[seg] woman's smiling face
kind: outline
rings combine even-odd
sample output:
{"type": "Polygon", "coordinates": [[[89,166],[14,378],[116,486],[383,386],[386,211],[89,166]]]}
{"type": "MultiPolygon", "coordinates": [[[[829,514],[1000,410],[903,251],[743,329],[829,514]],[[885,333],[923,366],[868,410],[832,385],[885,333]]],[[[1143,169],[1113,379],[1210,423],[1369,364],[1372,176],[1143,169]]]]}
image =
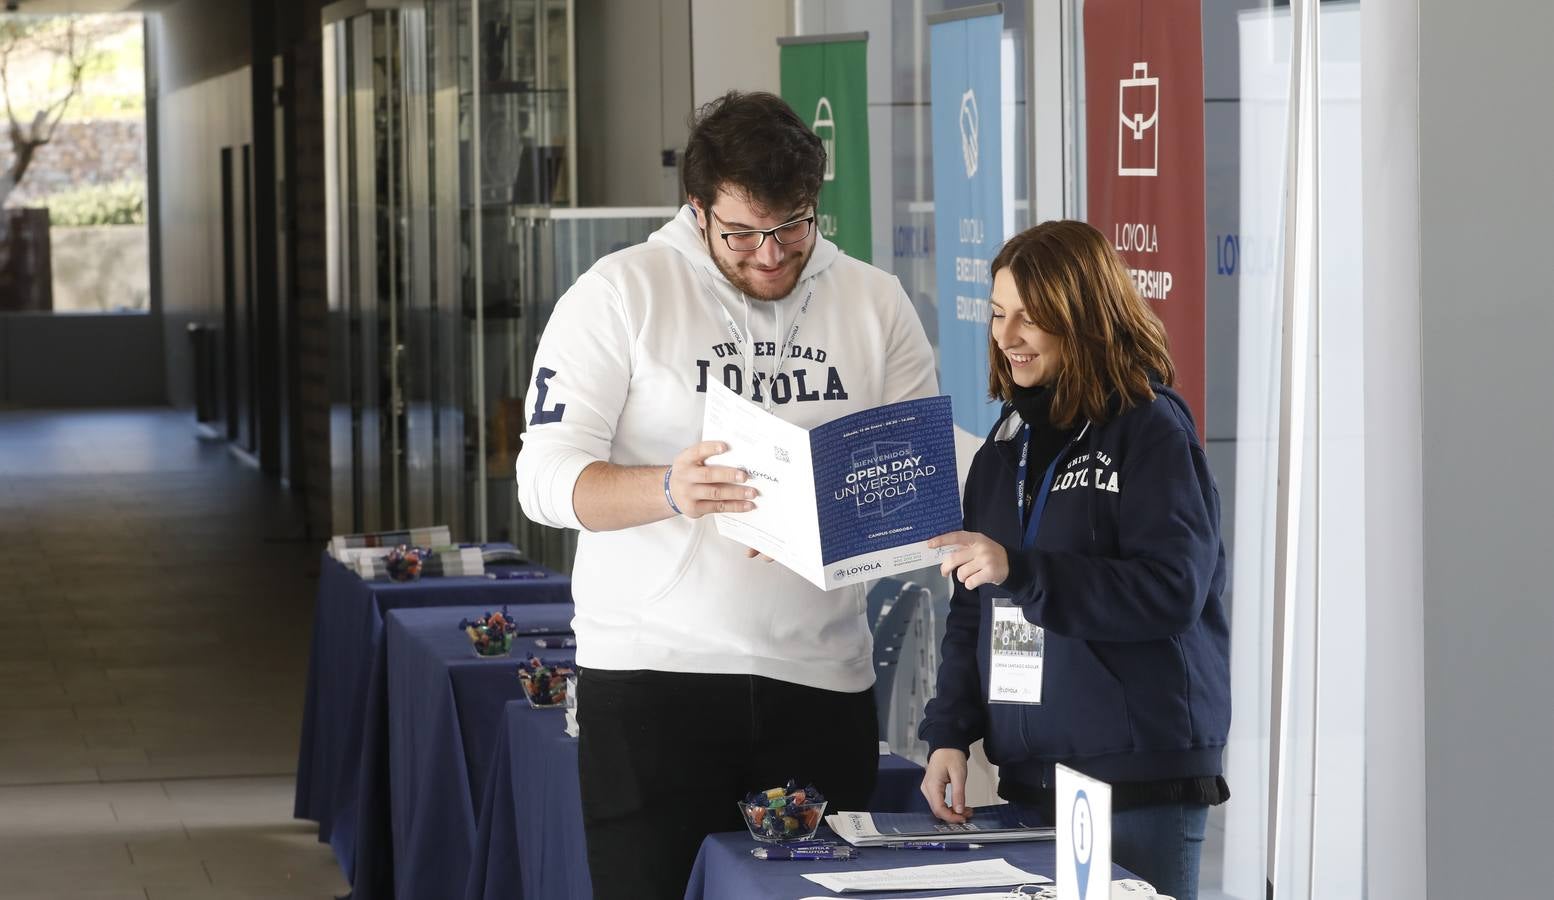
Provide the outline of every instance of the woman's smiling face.
{"type": "Polygon", "coordinates": [[[1057,338],[1041,329],[1029,319],[1011,271],[1006,267],[995,273],[991,295],[991,328],[996,345],[1007,361],[1012,379],[1016,385],[1027,388],[1041,385],[1050,385],[1057,376],[1061,363],[1057,338]]]}

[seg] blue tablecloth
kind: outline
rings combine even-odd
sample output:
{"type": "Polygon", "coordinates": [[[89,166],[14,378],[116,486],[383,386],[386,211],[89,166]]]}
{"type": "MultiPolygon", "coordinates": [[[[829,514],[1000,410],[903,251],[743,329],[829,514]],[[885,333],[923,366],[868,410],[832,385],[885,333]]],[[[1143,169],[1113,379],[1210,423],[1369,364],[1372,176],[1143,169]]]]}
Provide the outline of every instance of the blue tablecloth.
{"type": "Polygon", "coordinates": [[[348,881],[354,880],[358,776],[363,767],[362,751],[367,709],[363,702],[375,689],[381,695],[382,675],[373,676],[374,657],[383,649],[383,615],[393,609],[469,605],[489,609],[534,603],[570,603],[570,579],[536,566],[492,566],[491,571],[504,574],[525,571],[543,572],[545,577],[497,580],[469,577],[424,579],[410,583],[367,582],[325,553],[322,561],[315,605],[314,628],[297,773],[294,816],[319,822],[319,839],[330,843],[348,881]]]}
{"type": "MultiPolygon", "coordinates": [[[[492,756],[493,771],[488,776],[473,859],[464,896],[468,900],[587,900],[593,895],[587,866],[577,769],[577,741],[564,733],[564,713],[556,710],[534,710],[521,700],[506,705],[505,725],[492,756]]],[[[901,756],[881,756],[879,778],[871,808],[883,811],[928,811],[919,789],[923,769],[901,756]]],[[[717,896],[743,896],[738,890],[717,896]]]]}
{"type": "MultiPolygon", "coordinates": [[[[793,900],[814,896],[828,896],[831,892],[801,876],[806,873],[880,869],[961,862],[1002,857],[1026,871],[1055,878],[1055,844],[1051,841],[1007,843],[980,850],[960,852],[908,851],[863,847],[856,859],[845,861],[763,861],[754,859],[748,851],[757,844],[745,833],[728,833],[709,836],[700,848],[685,900],[717,900],[734,896],[746,900],[793,900]]],[[[856,898],[909,896],[927,898],[958,894],[995,891],[999,888],[934,891],[894,891],[848,894],[856,898]]],[[[1134,877],[1123,868],[1113,865],[1113,879],[1134,877]]]]}
{"type": "MultiPolygon", "coordinates": [[[[364,766],[359,778],[360,822],[352,897],[356,900],[456,897],[468,874],[485,772],[490,771],[506,702],[523,697],[516,671],[517,660],[533,649],[548,659],[571,659],[573,651],[534,649],[531,636],[515,638],[513,658],[481,659],[473,655],[466,637],[455,626],[459,619],[480,611],[479,606],[391,611],[385,618],[383,716],[372,716],[364,744],[364,766]]],[[[521,634],[566,633],[572,616],[570,603],[516,606],[511,611],[521,634]]]]}

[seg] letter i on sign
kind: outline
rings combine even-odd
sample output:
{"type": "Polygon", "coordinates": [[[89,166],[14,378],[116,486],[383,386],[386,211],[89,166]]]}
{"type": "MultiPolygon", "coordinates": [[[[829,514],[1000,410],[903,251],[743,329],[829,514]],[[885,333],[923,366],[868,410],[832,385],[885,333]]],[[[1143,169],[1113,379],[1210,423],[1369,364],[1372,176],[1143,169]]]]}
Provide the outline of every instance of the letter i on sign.
{"type": "Polygon", "coordinates": [[[1109,785],[1060,764],[1056,768],[1056,831],[1057,891],[1059,900],[1109,900],[1111,879],[1111,789],[1109,785]]]}

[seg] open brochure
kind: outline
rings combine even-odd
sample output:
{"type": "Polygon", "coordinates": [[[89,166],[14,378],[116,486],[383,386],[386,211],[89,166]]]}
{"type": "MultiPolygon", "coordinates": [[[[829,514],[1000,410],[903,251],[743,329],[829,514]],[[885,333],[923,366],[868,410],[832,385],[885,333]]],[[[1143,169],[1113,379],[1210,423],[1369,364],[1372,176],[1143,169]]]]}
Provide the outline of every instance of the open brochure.
{"type": "Polygon", "coordinates": [[[962,527],[950,399],[944,396],[907,401],[854,413],[808,430],[774,416],[714,381],[709,383],[702,438],[726,443],[731,450],[708,459],[709,464],[743,468],[759,494],[752,512],[714,516],[721,535],[764,553],[824,590],[933,565],[947,551],[927,549],[927,540],[962,527]]]}
{"type": "Polygon", "coordinates": [[[839,837],[855,846],[877,846],[895,842],[915,840],[961,840],[983,843],[1055,839],[1055,829],[1041,824],[1037,811],[1012,804],[998,804],[973,808],[970,820],[963,824],[946,823],[927,813],[894,813],[840,812],[826,817],[826,822],[839,837]]]}

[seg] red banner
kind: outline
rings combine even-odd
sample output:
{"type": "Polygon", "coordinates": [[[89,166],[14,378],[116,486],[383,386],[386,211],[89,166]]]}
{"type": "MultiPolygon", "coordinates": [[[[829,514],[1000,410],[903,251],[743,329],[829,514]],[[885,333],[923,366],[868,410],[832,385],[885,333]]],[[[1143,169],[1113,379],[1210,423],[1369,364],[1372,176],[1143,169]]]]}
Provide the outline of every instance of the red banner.
{"type": "Polygon", "coordinates": [[[1084,7],[1087,174],[1088,221],[1110,238],[1131,269],[1138,288],[1166,325],[1179,391],[1191,406],[1202,438],[1205,426],[1205,242],[1203,61],[1200,0],[1087,0],[1084,7]]]}

